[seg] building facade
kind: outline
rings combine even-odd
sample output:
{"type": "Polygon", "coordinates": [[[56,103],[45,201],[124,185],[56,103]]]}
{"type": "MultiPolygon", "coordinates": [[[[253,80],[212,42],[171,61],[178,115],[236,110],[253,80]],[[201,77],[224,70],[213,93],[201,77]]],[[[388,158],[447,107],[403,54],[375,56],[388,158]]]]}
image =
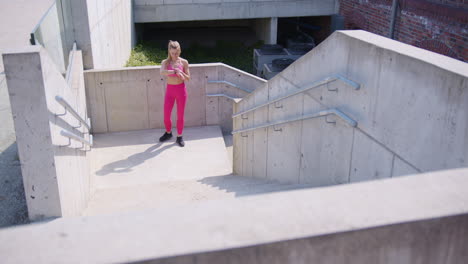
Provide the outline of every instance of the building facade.
{"type": "MultiPolygon", "coordinates": [[[[397,8],[395,16],[394,35],[394,39],[408,44],[455,58],[464,61],[468,61],[468,29],[467,25],[468,19],[468,2],[461,0],[397,0],[397,8]]],[[[344,16],[345,26],[346,29],[361,29],[384,36],[390,36],[392,16],[392,0],[342,0],[340,3],[340,14],[344,16]]]]}

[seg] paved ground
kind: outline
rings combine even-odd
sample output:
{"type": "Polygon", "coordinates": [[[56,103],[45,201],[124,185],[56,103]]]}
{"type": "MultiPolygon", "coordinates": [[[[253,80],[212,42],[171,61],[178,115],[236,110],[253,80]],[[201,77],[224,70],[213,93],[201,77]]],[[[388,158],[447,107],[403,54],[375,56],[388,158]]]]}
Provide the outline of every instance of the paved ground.
{"type": "Polygon", "coordinates": [[[13,225],[27,223],[27,212],[20,167],[19,163],[13,122],[5,78],[3,62],[1,54],[6,50],[13,48],[29,45],[29,36],[31,31],[54,0],[0,0],[0,125],[0,213],[0,228],[13,225]]]}
{"type": "Polygon", "coordinates": [[[229,161],[221,131],[218,126],[205,126],[203,127],[189,127],[184,129],[184,138],[186,142],[186,146],[182,148],[175,144],[175,136],[167,142],[161,143],[157,142],[158,137],[163,134],[164,129],[156,129],[114,133],[102,134],[95,135],[94,140],[95,145],[90,154],[90,167],[95,189],[105,189],[144,185],[179,180],[199,179],[212,176],[227,175],[232,174],[232,167],[229,161]]]}
{"type": "Polygon", "coordinates": [[[288,184],[242,176],[232,175],[232,136],[222,134],[219,126],[207,126],[203,127],[189,127],[184,130],[184,137],[187,145],[182,149],[174,143],[174,139],[161,143],[155,141],[165,130],[157,129],[125,132],[96,135],[94,139],[95,146],[91,152],[91,168],[94,185],[97,189],[83,215],[111,214],[139,210],[178,206],[184,204],[198,202],[207,200],[232,199],[243,196],[296,189],[310,187],[306,185],[288,184]]]}

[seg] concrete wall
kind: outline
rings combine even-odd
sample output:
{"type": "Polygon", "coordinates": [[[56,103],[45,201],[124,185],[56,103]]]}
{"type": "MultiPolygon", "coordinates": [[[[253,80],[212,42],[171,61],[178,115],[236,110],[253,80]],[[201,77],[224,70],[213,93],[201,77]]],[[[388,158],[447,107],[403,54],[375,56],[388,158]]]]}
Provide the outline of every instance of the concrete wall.
{"type": "Polygon", "coordinates": [[[83,59],[85,69],[91,69],[115,67],[120,67],[124,65],[129,58],[135,39],[133,20],[132,0],[82,0],[76,1],[66,0],[67,6],[71,15],[70,19],[74,26],[74,36],[78,49],[83,50],[83,59]]]}
{"type": "Polygon", "coordinates": [[[60,147],[69,141],[58,133],[64,129],[79,135],[83,135],[83,128],[73,128],[79,124],[77,120],[63,109],[54,99],[56,95],[62,96],[82,117],[86,117],[86,109],[84,89],[83,66],[80,51],[74,53],[73,74],[70,87],[66,82],[45,50],[40,46],[31,46],[17,51],[4,53],[3,57],[15,128],[25,192],[30,220],[38,220],[43,218],[79,215],[86,205],[90,195],[89,171],[86,153],[80,149],[81,143],[73,142],[69,147],[60,147]]]}
{"type": "Polygon", "coordinates": [[[234,172],[240,175],[274,179],[286,182],[310,183],[316,186],[321,186],[384,178],[420,172],[468,166],[468,64],[362,31],[342,31],[335,33],[320,45],[304,56],[239,103],[235,112],[247,109],[255,105],[274,99],[331,75],[338,73],[361,84],[359,91],[339,81],[289,98],[268,107],[262,108],[234,120],[234,130],[336,107],[359,123],[354,129],[334,117],[311,119],[234,135],[234,172]]]}
{"type": "Polygon", "coordinates": [[[94,69],[124,66],[130,55],[132,47],[133,33],[132,0],[86,0],[89,23],[90,37],[92,52],[94,69]]]}
{"type": "Polygon", "coordinates": [[[9,229],[0,230],[0,253],[3,263],[66,263],[70,262],[89,263],[196,263],[328,263],[339,264],[343,263],[436,264],[440,263],[455,264],[466,262],[468,251],[468,191],[468,168],[398,178],[328,187],[264,194],[229,200],[217,200],[195,203],[184,206],[162,208],[126,214],[76,218],[62,218],[50,222],[9,229]],[[82,252],[96,252],[86,255],[82,252]]]}
{"type": "Polygon", "coordinates": [[[313,16],[333,15],[338,12],[338,0],[134,0],[135,23],[161,22],[180,21],[203,20],[235,19],[282,17],[313,16]]]}
{"type": "MultiPolygon", "coordinates": [[[[100,133],[159,128],[164,128],[163,115],[163,107],[166,83],[164,78],[159,75],[160,66],[123,68],[107,70],[91,70],[85,72],[86,87],[89,109],[94,133],[100,133]]],[[[250,90],[254,90],[267,81],[220,63],[211,64],[196,64],[190,66],[191,80],[187,82],[188,99],[185,114],[185,126],[221,125],[223,132],[230,132],[232,128],[232,113],[233,101],[223,97],[207,97],[206,94],[217,94],[222,93],[234,97],[244,97],[248,92],[226,85],[220,84],[209,84],[208,80],[225,80],[250,90]]],[[[172,115],[173,124],[176,125],[176,108],[174,107],[172,115]]]]}

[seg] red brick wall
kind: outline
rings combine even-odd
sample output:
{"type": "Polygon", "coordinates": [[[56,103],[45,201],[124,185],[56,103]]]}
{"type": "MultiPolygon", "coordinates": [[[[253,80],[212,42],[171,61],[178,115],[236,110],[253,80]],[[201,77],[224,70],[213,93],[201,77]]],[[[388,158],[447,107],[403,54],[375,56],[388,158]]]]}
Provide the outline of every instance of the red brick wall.
{"type": "MultiPolygon", "coordinates": [[[[394,36],[396,40],[419,47],[446,55],[464,61],[468,61],[468,4],[466,0],[399,0],[399,8],[395,25],[395,31],[394,36]]],[[[389,34],[391,15],[392,0],[340,0],[340,12],[345,18],[345,29],[361,29],[387,37],[389,34]]]]}

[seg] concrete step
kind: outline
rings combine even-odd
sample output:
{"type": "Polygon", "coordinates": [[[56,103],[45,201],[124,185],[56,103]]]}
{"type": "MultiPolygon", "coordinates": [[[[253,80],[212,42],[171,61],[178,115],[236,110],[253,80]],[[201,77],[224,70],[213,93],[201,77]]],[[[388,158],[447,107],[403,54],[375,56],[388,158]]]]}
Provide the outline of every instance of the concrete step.
{"type": "Polygon", "coordinates": [[[279,182],[234,175],[226,175],[197,179],[162,182],[153,184],[118,188],[102,189],[96,192],[89,204],[83,215],[94,215],[111,214],[149,209],[171,207],[210,200],[233,199],[245,196],[306,188],[310,186],[295,184],[297,185],[277,183],[279,182]]]}
{"type": "Polygon", "coordinates": [[[268,180],[232,175],[232,136],[222,134],[218,126],[186,128],[184,132],[185,147],[181,148],[174,143],[175,139],[164,143],[159,143],[158,139],[165,131],[159,129],[95,135],[95,146],[90,154],[91,159],[92,185],[95,191],[83,215],[91,215],[108,214],[164,207],[169,207],[206,200],[231,199],[244,196],[310,187],[306,185],[290,185],[268,180]]]}

